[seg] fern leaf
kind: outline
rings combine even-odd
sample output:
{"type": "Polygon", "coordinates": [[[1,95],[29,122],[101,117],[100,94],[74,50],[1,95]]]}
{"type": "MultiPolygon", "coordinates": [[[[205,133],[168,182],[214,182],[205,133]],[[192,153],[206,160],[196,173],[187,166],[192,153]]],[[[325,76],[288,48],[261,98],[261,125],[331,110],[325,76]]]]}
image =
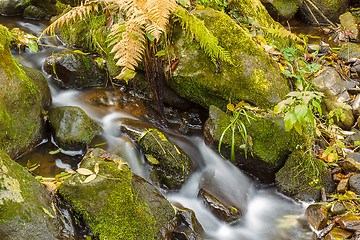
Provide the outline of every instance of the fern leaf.
{"type": "Polygon", "coordinates": [[[191,15],[188,11],[179,6],[174,14],[180,21],[182,28],[190,32],[195,38],[199,43],[201,47],[205,52],[212,60],[214,62],[216,57],[217,58],[232,65],[234,65],[231,59],[229,52],[228,52],[218,44],[218,40],[206,27],[202,21],[193,15],[191,15]]]}

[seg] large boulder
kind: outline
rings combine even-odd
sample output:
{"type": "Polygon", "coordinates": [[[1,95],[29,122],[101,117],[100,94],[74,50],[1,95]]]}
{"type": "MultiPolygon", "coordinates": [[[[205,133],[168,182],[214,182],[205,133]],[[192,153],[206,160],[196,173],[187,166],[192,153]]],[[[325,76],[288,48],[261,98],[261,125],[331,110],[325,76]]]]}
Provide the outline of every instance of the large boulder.
{"type": "Polygon", "coordinates": [[[222,62],[216,65],[211,60],[200,47],[200,45],[187,36],[187,33],[179,28],[174,34],[174,54],[179,61],[173,73],[173,77],[169,81],[169,85],[181,96],[208,108],[211,104],[220,107],[224,109],[230,98],[233,102],[238,102],[242,100],[257,106],[265,108],[273,106],[284,98],[289,91],[286,80],[282,75],[277,64],[272,61],[255,43],[248,34],[227,15],[225,13],[211,9],[200,9],[195,11],[195,15],[201,19],[209,30],[219,39],[219,45],[229,52],[234,65],[227,64],[222,62]]]}
{"type": "Polygon", "coordinates": [[[283,193],[296,199],[303,201],[316,201],[320,200],[321,194],[320,189],[323,187],[326,193],[333,193],[335,186],[330,173],[325,163],[321,160],[300,151],[301,150],[295,150],[287,160],[283,168],[280,169],[276,174],[276,184],[279,190],[283,193]]]}
{"type": "Polygon", "coordinates": [[[52,201],[44,186],[39,183],[30,173],[10,158],[7,154],[0,150],[0,239],[8,240],[12,239],[31,240],[35,239],[39,240],[60,239],[74,239],[74,236],[64,228],[64,219],[58,211],[54,212],[52,208],[52,201]]]}
{"type": "Polygon", "coordinates": [[[53,130],[54,139],[58,145],[60,147],[66,150],[83,150],[90,144],[93,139],[100,131],[100,126],[85,113],[81,108],[77,107],[67,106],[62,107],[57,107],[50,110],[49,114],[49,118],[50,126],[53,130]]]}
{"type": "Polygon", "coordinates": [[[121,131],[127,134],[140,148],[145,154],[148,165],[149,164],[151,172],[151,178],[155,181],[159,182],[168,188],[173,189],[180,188],[183,183],[185,183],[193,168],[191,159],[185,152],[164,133],[150,124],[147,124],[141,121],[132,119],[123,119],[121,122],[121,131]]]}
{"type": "Polygon", "coordinates": [[[43,119],[43,102],[46,107],[52,100],[49,94],[49,88],[41,73],[35,70],[31,70],[21,67],[17,60],[14,59],[9,50],[10,41],[11,37],[7,28],[0,26],[0,53],[2,57],[0,64],[0,83],[2,87],[0,89],[0,148],[10,155],[10,157],[15,157],[20,155],[38,143],[42,139],[43,119]]]}
{"type": "Polygon", "coordinates": [[[84,219],[86,224],[90,229],[100,240],[107,239],[139,239],[148,240],[152,239],[165,240],[174,239],[173,235],[188,236],[190,237],[178,239],[204,239],[204,234],[201,226],[194,217],[189,221],[186,216],[189,211],[185,211],[181,209],[177,211],[155,187],[139,176],[132,174],[128,163],[118,156],[97,148],[87,154],[82,161],[81,166],[96,173],[95,166],[99,169],[98,173],[94,179],[86,183],[87,176],[76,174],[67,180],[60,186],[59,191],[60,196],[73,207],[76,212],[84,219]],[[190,231],[184,232],[184,228],[190,231]],[[191,236],[197,236],[197,238],[191,238],[191,236]]]}
{"type": "Polygon", "coordinates": [[[79,89],[89,87],[98,87],[105,86],[107,82],[107,75],[105,70],[103,66],[99,65],[92,57],[89,57],[84,54],[77,52],[67,51],[65,52],[57,53],[50,56],[45,59],[44,66],[44,70],[51,75],[56,84],[64,88],[79,89]]]}
{"type": "Polygon", "coordinates": [[[303,3],[303,0],[287,1],[289,0],[261,0],[261,1],[269,12],[272,17],[277,20],[287,20],[293,17],[303,3]]]}
{"type": "MultiPolygon", "coordinates": [[[[249,112],[250,117],[250,123],[244,117],[242,121],[246,127],[246,130],[249,141],[247,156],[245,156],[245,152],[241,145],[243,145],[243,140],[239,132],[235,130],[235,160],[233,163],[241,169],[253,174],[261,180],[267,182],[271,182],[275,179],[275,174],[284,164],[287,158],[301,140],[300,136],[293,132],[286,132],[284,126],[282,118],[267,116],[261,116],[249,112]]],[[[224,131],[229,125],[231,121],[230,115],[228,115],[215,106],[210,106],[209,119],[205,122],[204,131],[205,140],[212,148],[217,149],[222,135],[224,131]]],[[[221,154],[227,159],[231,159],[232,134],[230,129],[224,135],[221,144],[221,154]]]]}
{"type": "MultiPolygon", "coordinates": [[[[349,6],[349,0],[313,0],[311,1],[328,19],[334,23],[338,22],[339,16],[344,13],[349,6]]],[[[313,25],[317,25],[317,21],[321,24],[324,25],[329,25],[329,23],[320,15],[319,11],[314,8],[309,2],[305,1],[303,2],[305,3],[301,6],[299,10],[304,20],[313,25]],[[314,19],[313,14],[317,20],[314,19]]]]}

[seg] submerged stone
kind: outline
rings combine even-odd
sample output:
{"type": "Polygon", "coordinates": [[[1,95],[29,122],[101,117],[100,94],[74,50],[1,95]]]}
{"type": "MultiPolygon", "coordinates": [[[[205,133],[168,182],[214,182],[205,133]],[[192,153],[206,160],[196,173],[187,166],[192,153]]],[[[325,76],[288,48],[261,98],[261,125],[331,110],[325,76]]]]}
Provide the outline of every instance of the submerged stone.
{"type": "Polygon", "coordinates": [[[273,106],[282,100],[289,91],[288,85],[277,64],[272,61],[255,43],[242,28],[235,23],[231,18],[224,13],[210,9],[204,9],[200,8],[194,12],[197,17],[204,21],[205,26],[219,39],[219,45],[229,52],[234,65],[222,62],[215,65],[200,47],[199,43],[193,41],[179,26],[174,33],[174,54],[179,61],[173,73],[173,78],[169,79],[169,84],[180,96],[197,103],[207,108],[213,105],[224,109],[230,98],[233,104],[243,100],[256,106],[265,108],[273,106]]]}
{"type": "Polygon", "coordinates": [[[5,240],[10,239],[33,240],[66,239],[74,239],[73,233],[67,231],[64,227],[64,219],[59,212],[54,212],[51,206],[53,202],[45,189],[29,172],[14,161],[5,153],[0,150],[0,238],[5,240]]]}
{"type": "Polygon", "coordinates": [[[138,120],[130,119],[122,119],[121,131],[126,133],[141,149],[145,153],[146,159],[151,169],[151,174],[153,179],[158,181],[171,189],[176,189],[181,187],[181,186],[186,180],[190,174],[193,168],[191,159],[185,152],[164,133],[159,130],[152,125],[138,120]]]}
{"type": "Polygon", "coordinates": [[[56,142],[58,146],[66,150],[83,150],[89,145],[92,140],[100,131],[100,126],[93,120],[81,109],[77,107],[65,106],[63,107],[57,107],[50,110],[49,115],[49,119],[50,125],[53,130],[53,135],[56,142]]]}

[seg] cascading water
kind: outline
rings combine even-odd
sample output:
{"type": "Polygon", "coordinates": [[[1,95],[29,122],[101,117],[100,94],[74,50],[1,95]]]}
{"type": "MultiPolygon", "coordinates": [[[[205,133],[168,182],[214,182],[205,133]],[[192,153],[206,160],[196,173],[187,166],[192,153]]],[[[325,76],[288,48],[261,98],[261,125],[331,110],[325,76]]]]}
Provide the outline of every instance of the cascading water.
{"type": "MultiPolygon", "coordinates": [[[[310,239],[311,231],[305,229],[297,223],[296,218],[304,212],[304,207],[276,192],[275,188],[257,188],[252,180],[230,163],[224,160],[216,153],[207,147],[201,138],[197,137],[190,138],[181,136],[175,139],[187,152],[191,152],[198,168],[190,177],[185,185],[177,192],[165,194],[170,201],[179,203],[184,206],[193,210],[206,233],[207,239],[226,240],[292,240],[310,239]],[[232,224],[228,224],[219,220],[197,197],[201,180],[204,174],[210,174],[223,195],[245,209],[244,214],[239,222],[232,224]]],[[[137,118],[126,113],[118,111],[110,106],[115,103],[109,102],[106,111],[86,102],[80,96],[82,91],[70,90],[59,90],[50,83],[54,106],[77,106],[81,108],[91,117],[102,125],[104,132],[102,137],[105,142],[104,148],[118,154],[130,163],[134,173],[148,179],[144,157],[134,146],[129,139],[120,132],[121,119],[128,118],[137,118]]],[[[63,49],[56,47],[42,49],[39,53],[13,53],[22,64],[36,69],[41,70],[44,58],[63,49]]],[[[17,27],[38,36],[46,26],[44,23],[28,21],[21,19],[0,17],[0,22],[10,28],[17,27]]],[[[64,168],[70,165],[61,161],[56,163],[58,168],[64,168]]],[[[49,39],[45,39],[45,44],[53,44],[57,42],[49,39]]],[[[68,154],[70,152],[62,152],[68,154]]]]}

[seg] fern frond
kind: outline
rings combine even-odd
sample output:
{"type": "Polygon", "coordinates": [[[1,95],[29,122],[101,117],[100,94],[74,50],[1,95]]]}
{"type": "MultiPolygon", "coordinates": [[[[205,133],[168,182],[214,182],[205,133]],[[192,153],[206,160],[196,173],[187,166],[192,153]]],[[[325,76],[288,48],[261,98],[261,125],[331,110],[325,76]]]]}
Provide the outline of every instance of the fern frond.
{"type": "Polygon", "coordinates": [[[288,39],[294,42],[300,42],[303,40],[296,35],[292,33],[282,26],[282,25],[275,23],[276,24],[272,24],[266,27],[260,27],[265,30],[265,32],[272,34],[272,38],[287,39],[288,39]]]}
{"type": "Polygon", "coordinates": [[[177,0],[165,0],[167,1],[161,0],[145,0],[141,1],[138,1],[144,4],[139,4],[147,15],[149,22],[146,26],[146,31],[148,32],[158,40],[159,40],[162,34],[165,30],[171,12],[175,10],[177,6],[176,1],[177,0]]]}
{"type": "Polygon", "coordinates": [[[218,44],[218,39],[209,31],[201,20],[193,15],[191,15],[188,11],[181,7],[178,7],[174,14],[180,21],[182,28],[190,32],[195,38],[199,43],[201,47],[205,52],[212,60],[214,62],[216,57],[217,58],[232,65],[234,65],[231,59],[229,52],[227,51],[218,44]]]}
{"type": "Polygon", "coordinates": [[[81,19],[89,15],[93,11],[98,11],[97,4],[102,1],[92,1],[91,3],[85,4],[82,3],[81,5],[73,8],[71,10],[60,17],[45,29],[41,34],[39,38],[40,39],[44,34],[49,33],[52,35],[55,28],[59,27],[62,25],[67,24],[71,21],[75,21],[76,17],[81,19]]]}

